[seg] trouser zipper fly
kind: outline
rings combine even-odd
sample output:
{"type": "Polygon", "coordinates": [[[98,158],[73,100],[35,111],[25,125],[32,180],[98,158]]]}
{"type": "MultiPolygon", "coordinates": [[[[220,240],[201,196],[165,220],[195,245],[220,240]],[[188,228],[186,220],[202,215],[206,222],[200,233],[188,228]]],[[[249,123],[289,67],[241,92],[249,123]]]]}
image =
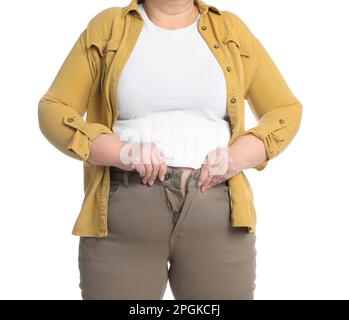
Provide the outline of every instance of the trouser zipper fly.
{"type": "Polygon", "coordinates": [[[174,211],[173,215],[173,219],[174,225],[176,224],[178,220],[179,212],[178,211],[174,211]]]}

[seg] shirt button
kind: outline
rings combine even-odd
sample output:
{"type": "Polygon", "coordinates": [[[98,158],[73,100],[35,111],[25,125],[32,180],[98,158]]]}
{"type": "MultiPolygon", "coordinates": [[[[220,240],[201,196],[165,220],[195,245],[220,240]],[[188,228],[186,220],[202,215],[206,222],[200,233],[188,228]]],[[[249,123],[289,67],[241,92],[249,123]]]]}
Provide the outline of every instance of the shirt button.
{"type": "Polygon", "coordinates": [[[165,180],[169,180],[171,177],[172,176],[171,173],[169,173],[169,172],[165,174],[164,178],[165,180]]]}
{"type": "Polygon", "coordinates": [[[73,122],[75,120],[72,118],[68,118],[67,121],[69,122],[73,122]]]}
{"type": "Polygon", "coordinates": [[[280,120],[279,118],[279,123],[282,124],[286,123],[285,122],[285,120],[281,118],[280,120]]]}
{"type": "Polygon", "coordinates": [[[231,99],[231,103],[233,103],[233,105],[236,101],[236,98],[234,97],[232,98],[231,99]]]}
{"type": "Polygon", "coordinates": [[[231,124],[231,128],[234,129],[234,124],[231,124]]]}
{"type": "Polygon", "coordinates": [[[231,67],[229,66],[227,66],[226,69],[229,73],[231,71],[231,67]]]}
{"type": "Polygon", "coordinates": [[[215,47],[216,49],[220,47],[221,46],[217,43],[215,43],[214,45],[214,49],[215,47]]]}
{"type": "Polygon", "coordinates": [[[201,28],[202,30],[206,30],[208,28],[206,26],[202,26],[201,28]]]}

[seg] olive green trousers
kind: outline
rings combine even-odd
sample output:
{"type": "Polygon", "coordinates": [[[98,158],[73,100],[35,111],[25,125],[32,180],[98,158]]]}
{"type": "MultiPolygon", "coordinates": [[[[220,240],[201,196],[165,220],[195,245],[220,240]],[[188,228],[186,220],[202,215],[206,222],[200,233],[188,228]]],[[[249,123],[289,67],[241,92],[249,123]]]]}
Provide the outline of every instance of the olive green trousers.
{"type": "Polygon", "coordinates": [[[253,299],[255,286],[256,251],[255,247],[256,233],[248,233],[247,228],[231,227],[229,192],[227,182],[223,182],[202,193],[196,185],[200,169],[193,170],[187,180],[186,189],[181,188],[182,171],[175,167],[169,167],[164,181],[156,180],[152,186],[144,185],[137,171],[129,172],[123,171],[115,167],[110,167],[111,178],[108,209],[108,235],[104,237],[80,237],[79,248],[79,263],[81,295],[83,299],[106,299],[110,300],[133,299],[163,299],[168,280],[175,299],[253,299]]]}

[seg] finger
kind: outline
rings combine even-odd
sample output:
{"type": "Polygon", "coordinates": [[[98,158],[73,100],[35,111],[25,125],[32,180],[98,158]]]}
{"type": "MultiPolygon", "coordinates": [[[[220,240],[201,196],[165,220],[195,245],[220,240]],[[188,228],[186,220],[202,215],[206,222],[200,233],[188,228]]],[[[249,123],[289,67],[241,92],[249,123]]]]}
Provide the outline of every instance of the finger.
{"type": "Polygon", "coordinates": [[[226,174],[219,176],[217,177],[219,177],[219,181],[216,182],[216,184],[222,183],[224,182],[228,182],[228,180],[233,176],[230,174],[226,173],[226,174]]]}
{"type": "Polygon", "coordinates": [[[217,185],[218,185],[224,181],[226,181],[223,178],[215,176],[211,181],[210,184],[209,184],[207,189],[211,188],[217,185]]]}
{"type": "Polygon", "coordinates": [[[206,179],[202,185],[201,187],[201,191],[204,192],[209,188],[212,182],[212,180],[216,178],[217,176],[215,172],[217,171],[216,169],[218,164],[217,161],[217,157],[212,160],[216,162],[211,162],[208,170],[208,174],[206,179]]]}
{"type": "Polygon", "coordinates": [[[141,164],[142,164],[141,158],[141,154],[140,145],[135,143],[130,144],[132,145],[131,162],[135,167],[140,165],[141,164]]]}
{"type": "Polygon", "coordinates": [[[135,164],[135,168],[139,174],[139,175],[141,178],[145,175],[146,171],[146,170],[143,164],[135,164]]]}
{"type": "Polygon", "coordinates": [[[158,176],[159,174],[159,179],[163,181],[164,179],[164,177],[167,171],[167,167],[165,155],[161,149],[157,148],[156,150],[158,158],[159,164],[159,171],[158,176]]]}
{"type": "Polygon", "coordinates": [[[220,181],[222,181],[221,177],[216,175],[211,179],[211,181],[208,186],[208,188],[211,188],[212,186],[216,186],[215,185],[220,183],[220,181]]]}
{"type": "Polygon", "coordinates": [[[146,164],[144,165],[146,169],[146,173],[142,180],[145,185],[147,183],[149,179],[152,174],[153,169],[152,164],[146,164]]]}
{"type": "Polygon", "coordinates": [[[151,143],[144,143],[143,145],[142,143],[142,147],[141,154],[142,154],[141,161],[144,165],[151,165],[152,161],[151,158],[152,148],[153,148],[151,143]]]}
{"type": "Polygon", "coordinates": [[[214,175],[212,175],[211,170],[209,170],[208,175],[206,179],[202,185],[200,190],[202,191],[200,192],[204,192],[208,189],[209,185],[210,184],[212,179],[213,179],[214,175]]]}
{"type": "Polygon", "coordinates": [[[216,149],[208,155],[208,161],[210,164],[207,177],[205,181],[202,183],[201,190],[203,192],[205,191],[215,184],[215,181],[217,181],[221,175],[220,167],[221,165],[219,156],[217,156],[217,151],[219,154],[220,150],[221,149],[216,149]]]}
{"type": "Polygon", "coordinates": [[[213,165],[211,167],[210,173],[213,177],[211,181],[208,186],[208,188],[209,188],[217,184],[221,181],[223,180],[223,175],[225,174],[222,174],[223,170],[222,169],[223,166],[219,158],[216,158],[216,163],[213,165]]]}
{"type": "Polygon", "coordinates": [[[154,151],[152,154],[152,163],[153,169],[151,177],[149,179],[149,184],[152,185],[157,177],[159,170],[160,165],[159,164],[159,160],[156,153],[155,148],[154,151]]]}
{"type": "Polygon", "coordinates": [[[162,181],[164,181],[164,177],[167,171],[167,166],[165,156],[163,152],[159,149],[157,149],[158,151],[158,156],[160,165],[159,172],[159,179],[162,181]]]}
{"type": "Polygon", "coordinates": [[[198,180],[197,187],[200,188],[206,180],[208,175],[209,169],[209,163],[206,161],[205,161],[202,166],[200,172],[198,180]]]}

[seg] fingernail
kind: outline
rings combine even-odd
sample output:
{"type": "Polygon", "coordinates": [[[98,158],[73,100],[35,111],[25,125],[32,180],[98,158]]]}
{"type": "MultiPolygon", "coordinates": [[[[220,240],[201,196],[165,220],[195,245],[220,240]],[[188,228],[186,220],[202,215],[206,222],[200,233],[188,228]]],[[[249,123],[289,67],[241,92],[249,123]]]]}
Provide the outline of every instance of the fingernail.
{"type": "Polygon", "coordinates": [[[153,186],[154,181],[153,180],[149,182],[150,187],[152,184],[153,186]]]}
{"type": "Polygon", "coordinates": [[[159,180],[160,178],[160,181],[164,181],[164,176],[162,176],[164,175],[160,176],[159,180]]]}

